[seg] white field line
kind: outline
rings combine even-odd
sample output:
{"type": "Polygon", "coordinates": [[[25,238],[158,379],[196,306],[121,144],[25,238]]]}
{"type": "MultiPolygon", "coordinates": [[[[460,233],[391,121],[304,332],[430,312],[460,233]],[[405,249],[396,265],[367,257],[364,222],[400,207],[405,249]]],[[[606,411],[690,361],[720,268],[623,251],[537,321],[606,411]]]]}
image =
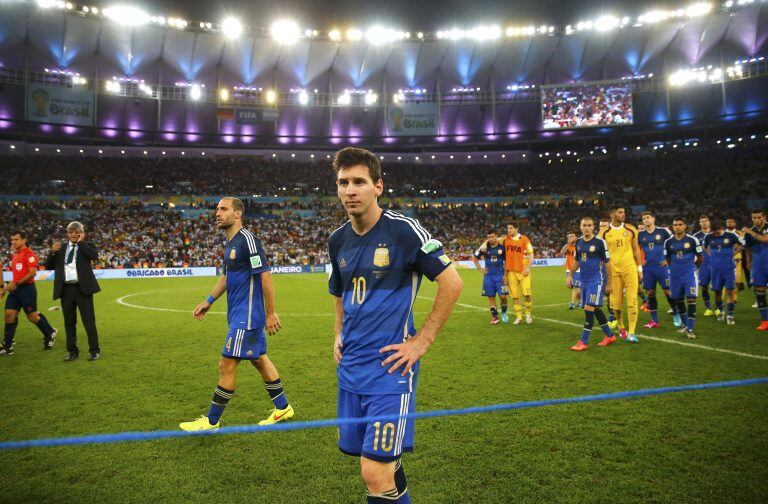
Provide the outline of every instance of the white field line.
{"type": "MultiPolygon", "coordinates": [[[[768,360],[768,356],[753,354],[692,343],[647,335],[637,333],[643,339],[678,345],[693,348],[710,351],[734,355],[741,357],[763,360],[768,360]]],[[[537,316],[533,320],[538,320],[581,328],[583,324],[537,316]]],[[[456,305],[466,308],[472,308],[477,311],[487,311],[487,308],[483,308],[478,306],[461,303],[456,303],[456,305]]],[[[422,299],[431,301],[435,299],[424,296],[417,296],[422,299]]]]}

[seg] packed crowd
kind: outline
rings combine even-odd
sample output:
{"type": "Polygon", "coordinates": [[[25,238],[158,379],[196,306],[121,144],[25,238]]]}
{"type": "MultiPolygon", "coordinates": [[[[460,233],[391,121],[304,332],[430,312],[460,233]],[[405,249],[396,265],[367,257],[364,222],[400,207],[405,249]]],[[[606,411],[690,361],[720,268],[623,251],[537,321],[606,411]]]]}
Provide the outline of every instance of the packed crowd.
{"type": "MultiPolygon", "coordinates": [[[[457,259],[468,259],[490,228],[504,233],[507,221],[519,220],[522,232],[531,238],[537,257],[555,257],[570,230],[575,230],[581,215],[603,216],[611,204],[619,202],[627,207],[632,221],[638,223],[640,207],[655,210],[659,224],[669,224],[674,216],[683,215],[692,225],[701,212],[720,218],[735,217],[739,225],[747,224],[749,199],[765,198],[768,185],[765,148],[755,148],[748,151],[714,151],[629,159],[616,162],[596,161],[555,165],[417,167],[385,166],[385,182],[400,191],[428,184],[439,189],[438,195],[417,194],[417,199],[385,197],[379,203],[418,218],[433,235],[445,243],[448,254],[457,259]],[[455,194],[475,197],[476,203],[437,202],[437,197],[455,194]],[[489,195],[506,195],[504,202],[481,201],[489,195]]],[[[94,196],[64,200],[50,198],[27,203],[8,198],[0,204],[0,232],[7,237],[14,230],[23,229],[30,237],[30,244],[44,259],[52,241],[65,239],[64,225],[75,218],[85,222],[89,237],[101,249],[98,268],[205,266],[221,266],[224,237],[214,224],[214,201],[197,203],[197,209],[143,205],[139,199],[111,200],[94,196]]],[[[328,261],[326,243],[328,235],[347,219],[336,199],[311,196],[271,202],[246,197],[246,225],[260,237],[272,264],[320,264],[328,261]]],[[[99,192],[96,187],[125,184],[126,188],[139,187],[134,179],[145,177],[157,184],[196,190],[205,181],[209,190],[224,194],[236,194],[233,174],[204,169],[202,160],[193,161],[185,168],[173,166],[174,160],[133,160],[139,167],[130,168],[120,160],[117,167],[100,160],[110,176],[74,178],[83,195],[99,192]],[[162,178],[154,171],[170,170],[162,178]],[[190,182],[193,186],[179,186],[179,182],[190,182]]],[[[264,180],[279,185],[282,176],[308,188],[324,179],[321,196],[335,193],[329,167],[324,164],[279,163],[260,165],[264,180]],[[300,181],[304,176],[311,180],[309,186],[300,181]]],[[[7,194],[45,192],[41,181],[52,174],[49,170],[80,172],[54,157],[56,164],[39,166],[38,186],[30,185],[36,177],[10,169],[10,161],[31,164],[40,157],[0,158],[0,192],[7,194]]],[[[259,170],[234,159],[241,172],[252,174],[259,170]]],[[[93,163],[82,171],[102,169],[93,163]]]]}
{"type": "Polygon", "coordinates": [[[603,126],[627,124],[632,124],[632,98],[629,86],[620,84],[601,86],[593,85],[562,88],[544,88],[542,105],[543,115],[543,129],[551,129],[603,126]]]}

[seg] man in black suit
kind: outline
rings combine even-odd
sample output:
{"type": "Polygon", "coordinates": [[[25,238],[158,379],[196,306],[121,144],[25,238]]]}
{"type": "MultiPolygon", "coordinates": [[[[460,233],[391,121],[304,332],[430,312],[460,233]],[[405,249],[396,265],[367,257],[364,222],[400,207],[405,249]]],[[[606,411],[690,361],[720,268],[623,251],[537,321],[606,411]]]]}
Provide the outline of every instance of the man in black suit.
{"type": "Polygon", "coordinates": [[[98,252],[95,246],[84,241],[85,236],[83,224],[74,220],[67,227],[67,244],[59,242],[53,244],[51,253],[45,263],[46,269],[55,269],[53,299],[60,299],[65,325],[68,355],[64,361],[73,361],[80,357],[76,342],[77,309],[79,309],[83,324],[88,337],[90,357],[91,361],[99,359],[101,353],[95,319],[93,297],[100,289],[93,272],[91,261],[98,259],[98,252]]]}

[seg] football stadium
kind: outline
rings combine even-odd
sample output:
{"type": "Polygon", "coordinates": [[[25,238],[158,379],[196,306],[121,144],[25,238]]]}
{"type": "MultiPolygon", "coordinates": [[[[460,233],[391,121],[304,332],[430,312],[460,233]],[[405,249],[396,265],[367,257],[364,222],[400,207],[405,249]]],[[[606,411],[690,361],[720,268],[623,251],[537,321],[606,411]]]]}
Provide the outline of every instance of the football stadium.
{"type": "Polygon", "coordinates": [[[0,0],[0,233],[4,316],[0,363],[0,502],[294,502],[299,503],[768,502],[768,0],[523,2],[397,1],[365,5],[347,0],[271,2],[0,0]]]}

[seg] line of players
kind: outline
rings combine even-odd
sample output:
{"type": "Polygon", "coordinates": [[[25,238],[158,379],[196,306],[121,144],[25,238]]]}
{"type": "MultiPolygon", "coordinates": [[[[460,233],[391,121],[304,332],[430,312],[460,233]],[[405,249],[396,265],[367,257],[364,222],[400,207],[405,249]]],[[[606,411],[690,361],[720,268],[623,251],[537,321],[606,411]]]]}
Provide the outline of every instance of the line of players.
{"type": "Polygon", "coordinates": [[[581,221],[582,238],[578,239],[571,232],[568,242],[563,248],[567,258],[568,278],[567,285],[573,289],[571,309],[578,291],[581,306],[585,308],[586,320],[581,340],[571,350],[586,350],[594,318],[589,312],[595,310],[606,335],[600,346],[607,346],[616,340],[610,330],[618,328],[621,336],[634,343],[638,341],[633,333],[636,322],[636,312],[631,305],[637,305],[637,283],[629,276],[622,280],[613,254],[625,244],[611,243],[614,236],[634,242],[632,258],[641,258],[636,262],[638,279],[645,291],[644,303],[652,318],[644,327],[650,329],[660,328],[656,287],[660,287],[667,298],[674,325],[689,338],[695,338],[696,304],[700,285],[706,308],[705,316],[714,316],[730,325],[736,324],[734,315],[741,269],[737,256],[744,250],[751,265],[751,276],[761,320],[757,330],[768,331],[768,307],[766,303],[766,285],[768,281],[768,226],[762,209],[751,212],[753,227],[736,230],[735,220],[728,219],[725,229],[720,221],[711,221],[706,215],[699,218],[700,231],[693,235],[687,234],[687,225],[682,218],[673,219],[671,232],[666,228],[656,226],[653,212],[642,212],[643,224],[639,230],[624,222],[625,209],[618,207],[611,210],[611,219],[601,220],[599,236],[594,236],[592,218],[586,218],[581,221]],[[603,296],[609,296],[611,317],[604,326],[600,320],[599,311],[603,296]],[[630,332],[628,336],[621,320],[622,294],[626,294],[630,332]],[[715,292],[715,311],[711,310],[709,289],[715,292]],[[594,269],[597,263],[608,271],[594,269]]]}
{"type": "MultiPolygon", "coordinates": [[[[751,276],[761,320],[757,330],[768,331],[768,306],[765,301],[768,282],[768,227],[763,210],[752,211],[753,227],[737,230],[735,220],[727,219],[725,229],[720,221],[711,222],[707,216],[700,216],[698,233],[688,235],[686,222],[681,218],[674,219],[671,230],[656,225],[655,215],[649,211],[642,213],[642,224],[638,227],[625,223],[626,213],[624,207],[613,207],[608,218],[600,219],[598,233],[590,216],[580,221],[581,238],[571,232],[560,253],[566,257],[567,286],[572,289],[570,310],[578,304],[585,310],[586,319],[582,338],[572,349],[577,351],[586,350],[589,335],[596,319],[606,335],[600,346],[607,346],[615,341],[614,330],[631,344],[640,342],[635,332],[639,313],[638,295],[643,299],[642,309],[650,313],[651,320],[642,327],[649,329],[659,329],[657,286],[665,294],[674,326],[688,338],[695,338],[696,305],[700,287],[706,309],[703,316],[713,316],[729,325],[735,325],[734,312],[738,297],[737,284],[742,283],[741,254],[746,250],[747,262],[751,262],[751,276]],[[608,298],[609,312],[607,317],[600,308],[604,297],[608,298]],[[715,310],[711,309],[709,290],[715,293],[715,310]],[[622,319],[626,297],[627,325],[622,319]]],[[[476,250],[472,261],[484,272],[482,295],[488,298],[492,325],[508,321],[508,296],[512,296],[517,315],[513,324],[522,324],[521,295],[525,303],[525,322],[531,324],[531,266],[533,249],[529,239],[520,233],[518,223],[508,224],[507,234],[502,240],[493,229],[488,232],[486,241],[476,250]],[[496,303],[497,295],[501,306],[501,318],[496,303]]]]}

